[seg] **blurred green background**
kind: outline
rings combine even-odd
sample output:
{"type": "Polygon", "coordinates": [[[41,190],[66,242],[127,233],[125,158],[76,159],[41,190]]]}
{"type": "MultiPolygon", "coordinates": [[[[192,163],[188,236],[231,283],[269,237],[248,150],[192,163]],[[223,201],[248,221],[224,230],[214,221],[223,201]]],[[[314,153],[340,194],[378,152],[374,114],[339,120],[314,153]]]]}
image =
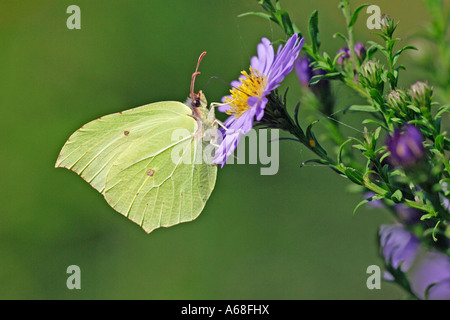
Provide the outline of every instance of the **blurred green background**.
{"type": "MultiPolygon", "coordinates": [[[[276,26],[256,17],[236,18],[240,13],[261,10],[255,1],[221,0],[176,1],[172,0],[79,0],[75,1],[1,0],[0,5],[0,104],[1,108],[0,299],[399,299],[404,293],[395,286],[383,282],[381,291],[366,288],[367,266],[375,264],[381,265],[375,242],[378,225],[392,221],[386,211],[363,208],[353,217],[352,212],[361,197],[346,192],[347,181],[324,167],[299,167],[299,163],[311,158],[311,154],[293,142],[281,141],[279,173],[273,176],[260,176],[260,165],[229,165],[219,170],[216,188],[198,220],[167,229],[158,229],[149,235],[108,206],[103,197],[73,172],[53,168],[57,156],[66,139],[83,124],[103,115],[162,100],[185,100],[189,90],[190,78],[200,52],[208,51],[201,66],[196,89],[202,89],[213,75],[229,82],[246,70],[262,36],[275,40],[284,37],[276,26]],[[73,3],[81,7],[81,30],[68,30],[66,8],[73,3]],[[81,268],[81,290],[68,290],[66,268],[73,263],[81,268]]],[[[282,5],[306,35],[308,17],[314,9],[319,9],[322,49],[333,55],[344,43],[331,37],[336,31],[345,32],[342,16],[335,0],[282,0],[282,5]]],[[[397,35],[405,40],[429,19],[420,0],[396,1],[378,0],[375,4],[400,22],[397,35]]],[[[209,101],[218,101],[230,89],[222,81],[212,79],[204,90],[209,101]]],[[[359,100],[356,95],[339,86],[334,88],[339,109],[359,100]]],[[[363,11],[355,28],[356,40],[376,39],[366,27],[367,14],[363,11]]],[[[300,97],[296,79],[293,73],[283,87],[290,86],[289,98],[293,106],[300,97]]],[[[405,84],[414,81],[418,75],[408,69],[403,75],[405,84]]],[[[343,120],[361,129],[358,118],[343,120]]],[[[351,1],[353,8],[365,2],[351,1]]],[[[408,58],[402,58],[405,65],[410,65],[408,58]]]]}

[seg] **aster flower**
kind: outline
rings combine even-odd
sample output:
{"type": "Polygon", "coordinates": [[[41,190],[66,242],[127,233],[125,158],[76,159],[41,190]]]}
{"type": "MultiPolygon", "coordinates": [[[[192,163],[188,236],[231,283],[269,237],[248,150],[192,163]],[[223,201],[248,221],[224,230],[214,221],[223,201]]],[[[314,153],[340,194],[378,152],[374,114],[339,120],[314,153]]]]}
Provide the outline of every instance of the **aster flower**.
{"type": "Polygon", "coordinates": [[[414,165],[420,161],[424,157],[425,149],[423,143],[424,139],[419,129],[413,125],[407,125],[401,130],[396,130],[393,135],[388,137],[386,142],[388,149],[390,152],[390,159],[394,164],[405,167],[410,167],[414,165]]]}
{"type": "Polygon", "coordinates": [[[230,117],[223,123],[227,130],[222,130],[223,139],[215,154],[213,161],[214,163],[224,165],[227,159],[234,151],[241,137],[252,129],[255,120],[260,121],[264,114],[264,110],[268,102],[267,96],[280,85],[286,75],[290,73],[294,67],[294,64],[304,43],[304,39],[299,39],[299,35],[295,34],[289,38],[284,47],[280,46],[276,54],[272,45],[268,39],[263,38],[261,42],[257,47],[257,51],[258,55],[251,58],[249,74],[244,70],[238,81],[232,81],[231,86],[230,95],[226,96],[222,99],[223,104],[217,108],[219,111],[227,113],[230,117]]]}
{"type": "MultiPolygon", "coordinates": [[[[381,225],[379,231],[379,238],[382,254],[387,264],[396,270],[400,267],[400,271],[406,272],[411,266],[419,252],[420,246],[420,240],[413,234],[404,228],[406,227],[399,224],[393,224],[389,225],[381,225]]],[[[391,276],[387,275],[387,279],[391,276]]]]}
{"type": "Polygon", "coordinates": [[[421,299],[438,300],[450,300],[450,257],[444,253],[434,250],[430,250],[420,257],[413,267],[411,268],[410,277],[411,290],[421,299]]]}

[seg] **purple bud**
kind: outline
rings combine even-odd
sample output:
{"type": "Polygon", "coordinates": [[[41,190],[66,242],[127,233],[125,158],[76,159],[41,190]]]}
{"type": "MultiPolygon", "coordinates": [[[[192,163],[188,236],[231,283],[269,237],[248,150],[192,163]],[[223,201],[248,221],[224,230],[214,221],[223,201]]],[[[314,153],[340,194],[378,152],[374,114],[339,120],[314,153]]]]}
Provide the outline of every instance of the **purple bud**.
{"type": "Polygon", "coordinates": [[[433,88],[429,86],[426,82],[419,81],[411,85],[411,86],[408,92],[411,98],[412,103],[419,108],[423,106],[429,108],[431,107],[432,98],[433,94],[433,88]]]}
{"type": "Polygon", "coordinates": [[[390,16],[385,14],[381,18],[380,25],[381,23],[381,29],[382,33],[390,38],[391,38],[397,26],[394,22],[394,21],[390,16]]]}
{"type": "Polygon", "coordinates": [[[431,300],[450,300],[450,257],[443,253],[434,250],[426,252],[423,256],[422,255],[411,269],[410,278],[409,276],[411,289],[415,295],[421,299],[425,299],[427,294],[427,298],[431,300]]]}
{"type": "MultiPolygon", "coordinates": [[[[354,51],[356,55],[361,62],[365,59],[366,55],[366,49],[363,43],[359,42],[358,42],[354,44],[354,51]]],[[[350,58],[351,54],[349,49],[347,46],[338,50],[337,54],[344,53],[344,54],[340,56],[337,60],[337,64],[343,65],[346,60],[350,58]]]]}
{"type": "Polygon", "coordinates": [[[358,42],[354,44],[354,51],[356,55],[359,59],[361,62],[365,59],[366,55],[366,49],[363,43],[359,42],[358,42]]]}
{"type": "Polygon", "coordinates": [[[395,89],[397,90],[391,90],[388,95],[386,103],[397,114],[400,114],[406,110],[407,108],[409,98],[407,94],[403,90],[399,89],[395,89]]]}
{"type": "Polygon", "coordinates": [[[308,58],[306,57],[299,57],[295,63],[295,70],[297,74],[299,80],[302,85],[307,87],[309,83],[309,82],[313,76],[313,71],[311,66],[310,68],[310,62],[308,58]]]}
{"type": "Polygon", "coordinates": [[[413,166],[419,162],[424,156],[425,149],[423,143],[424,139],[419,129],[413,125],[407,125],[401,130],[396,129],[393,135],[387,137],[386,144],[390,153],[390,160],[396,165],[404,167],[409,167],[413,166]]]}
{"type": "Polygon", "coordinates": [[[311,61],[305,56],[301,57],[299,57],[295,63],[295,68],[298,78],[300,82],[303,86],[308,87],[310,81],[312,77],[316,75],[325,74],[326,72],[320,69],[319,70],[315,70],[311,65],[310,67],[311,61]]]}
{"type": "Polygon", "coordinates": [[[343,65],[345,60],[349,59],[350,57],[350,51],[348,47],[347,46],[338,50],[337,54],[344,53],[344,54],[340,56],[337,60],[337,63],[341,65],[343,65]]]}
{"type": "Polygon", "coordinates": [[[362,65],[360,73],[359,82],[370,88],[374,88],[381,92],[383,91],[384,85],[383,75],[384,71],[384,67],[379,61],[375,60],[369,60],[362,65]]]}

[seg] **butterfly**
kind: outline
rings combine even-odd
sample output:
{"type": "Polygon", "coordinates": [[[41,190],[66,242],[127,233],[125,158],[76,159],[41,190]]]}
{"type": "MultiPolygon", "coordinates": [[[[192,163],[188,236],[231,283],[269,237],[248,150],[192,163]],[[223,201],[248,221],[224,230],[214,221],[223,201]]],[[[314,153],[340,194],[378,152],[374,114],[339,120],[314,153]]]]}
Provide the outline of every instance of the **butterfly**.
{"type": "Polygon", "coordinates": [[[192,75],[190,93],[186,103],[175,101],[165,101],[153,103],[101,117],[86,124],[72,134],[64,145],[54,166],[70,169],[79,175],[100,193],[111,207],[141,227],[148,233],[160,227],[167,227],[196,219],[202,211],[214,188],[217,175],[217,167],[211,160],[217,143],[218,129],[213,107],[208,108],[203,92],[193,93],[194,85],[200,62],[207,52],[203,52],[199,57],[196,69],[192,75]]]}

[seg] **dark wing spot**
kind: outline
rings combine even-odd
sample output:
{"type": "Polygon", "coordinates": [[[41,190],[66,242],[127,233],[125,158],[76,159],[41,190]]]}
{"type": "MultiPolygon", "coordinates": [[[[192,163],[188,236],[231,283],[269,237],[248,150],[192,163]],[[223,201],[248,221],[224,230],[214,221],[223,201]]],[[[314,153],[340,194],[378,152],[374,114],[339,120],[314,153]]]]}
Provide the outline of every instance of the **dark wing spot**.
{"type": "Polygon", "coordinates": [[[149,176],[153,176],[155,172],[155,170],[151,169],[150,169],[145,173],[149,176]]]}

